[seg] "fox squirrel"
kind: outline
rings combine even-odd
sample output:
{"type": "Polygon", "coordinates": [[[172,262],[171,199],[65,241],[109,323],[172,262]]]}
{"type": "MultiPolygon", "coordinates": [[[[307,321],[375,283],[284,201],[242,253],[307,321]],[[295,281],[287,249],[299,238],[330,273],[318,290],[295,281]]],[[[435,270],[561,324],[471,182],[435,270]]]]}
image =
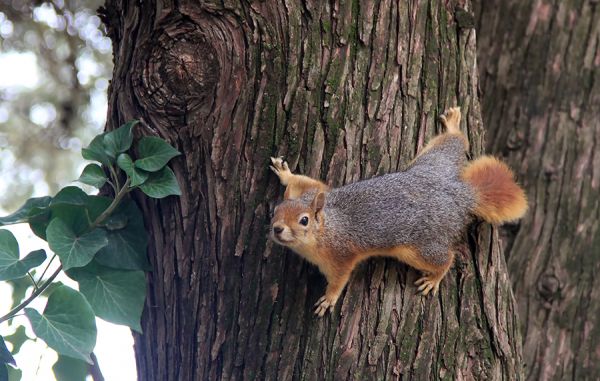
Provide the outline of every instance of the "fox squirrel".
{"type": "Polygon", "coordinates": [[[271,169],[286,188],[283,201],[275,209],[271,224],[271,238],[277,243],[291,249],[317,266],[326,278],[328,283],[325,295],[315,303],[315,314],[322,317],[328,310],[332,310],[352,271],[360,261],[375,256],[393,257],[423,272],[423,276],[414,283],[422,294],[437,293],[441,281],[453,263],[454,255],[452,246],[474,214],[495,225],[521,218],[528,208],[524,191],[515,183],[513,174],[507,166],[496,158],[488,156],[466,163],[465,151],[469,143],[459,128],[461,115],[459,107],[448,109],[440,119],[447,132],[434,137],[404,171],[384,175],[332,189],[318,180],[292,173],[283,158],[271,158],[271,169]]]}

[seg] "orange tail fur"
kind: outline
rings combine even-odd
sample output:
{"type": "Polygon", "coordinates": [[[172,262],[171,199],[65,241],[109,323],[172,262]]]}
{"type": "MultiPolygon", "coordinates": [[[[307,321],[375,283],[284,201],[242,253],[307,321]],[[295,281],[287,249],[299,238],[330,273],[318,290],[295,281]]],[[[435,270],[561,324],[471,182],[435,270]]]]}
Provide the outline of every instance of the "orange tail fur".
{"type": "Polygon", "coordinates": [[[498,224],[519,219],[524,215],[527,209],[527,202],[525,194],[522,188],[515,182],[513,173],[507,165],[494,157],[488,156],[484,156],[469,163],[464,170],[462,174],[463,180],[473,186],[475,190],[477,199],[473,213],[490,223],[494,224],[498,224]]]}

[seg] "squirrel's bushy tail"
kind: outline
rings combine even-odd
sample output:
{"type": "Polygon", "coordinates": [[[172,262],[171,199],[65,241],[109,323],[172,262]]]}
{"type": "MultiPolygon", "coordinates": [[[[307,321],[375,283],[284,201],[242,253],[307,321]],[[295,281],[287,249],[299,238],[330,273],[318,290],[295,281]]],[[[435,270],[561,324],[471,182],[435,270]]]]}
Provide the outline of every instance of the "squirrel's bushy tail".
{"type": "Polygon", "coordinates": [[[513,173],[507,165],[494,157],[488,156],[484,156],[469,163],[465,168],[462,174],[464,181],[469,184],[475,189],[476,197],[476,203],[473,213],[490,223],[496,224],[516,220],[522,217],[527,209],[527,202],[525,194],[522,188],[515,182],[513,173]]]}

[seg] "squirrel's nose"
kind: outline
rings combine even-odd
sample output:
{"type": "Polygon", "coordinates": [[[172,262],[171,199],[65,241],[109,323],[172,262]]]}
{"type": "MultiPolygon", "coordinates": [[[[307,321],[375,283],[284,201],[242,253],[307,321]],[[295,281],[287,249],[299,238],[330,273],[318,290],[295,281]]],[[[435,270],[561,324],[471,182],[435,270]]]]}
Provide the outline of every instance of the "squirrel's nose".
{"type": "Polygon", "coordinates": [[[284,228],[280,226],[275,226],[274,225],[273,230],[275,234],[279,234],[279,233],[283,232],[284,228]]]}

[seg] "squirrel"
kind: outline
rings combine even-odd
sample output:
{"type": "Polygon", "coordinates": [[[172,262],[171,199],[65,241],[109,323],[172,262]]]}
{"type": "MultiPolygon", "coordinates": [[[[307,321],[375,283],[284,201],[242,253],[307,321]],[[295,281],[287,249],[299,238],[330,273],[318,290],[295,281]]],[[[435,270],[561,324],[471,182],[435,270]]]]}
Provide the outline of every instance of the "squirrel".
{"type": "Polygon", "coordinates": [[[454,107],[446,111],[439,119],[447,131],[434,137],[408,165],[405,170],[360,181],[332,189],[321,181],[305,176],[292,173],[283,158],[271,158],[271,169],[286,188],[283,201],[275,207],[271,223],[270,237],[276,243],[287,247],[317,266],[328,282],[325,294],[314,304],[316,316],[322,317],[328,310],[332,311],[353,270],[359,262],[374,256],[393,257],[421,271],[424,275],[414,283],[425,297],[431,292],[435,295],[443,278],[453,264],[454,254],[452,246],[475,215],[492,224],[499,224],[521,218],[527,210],[527,201],[523,189],[515,182],[513,173],[506,164],[491,156],[486,156],[467,162],[465,153],[468,148],[468,140],[459,127],[461,115],[460,108],[454,107]]]}

